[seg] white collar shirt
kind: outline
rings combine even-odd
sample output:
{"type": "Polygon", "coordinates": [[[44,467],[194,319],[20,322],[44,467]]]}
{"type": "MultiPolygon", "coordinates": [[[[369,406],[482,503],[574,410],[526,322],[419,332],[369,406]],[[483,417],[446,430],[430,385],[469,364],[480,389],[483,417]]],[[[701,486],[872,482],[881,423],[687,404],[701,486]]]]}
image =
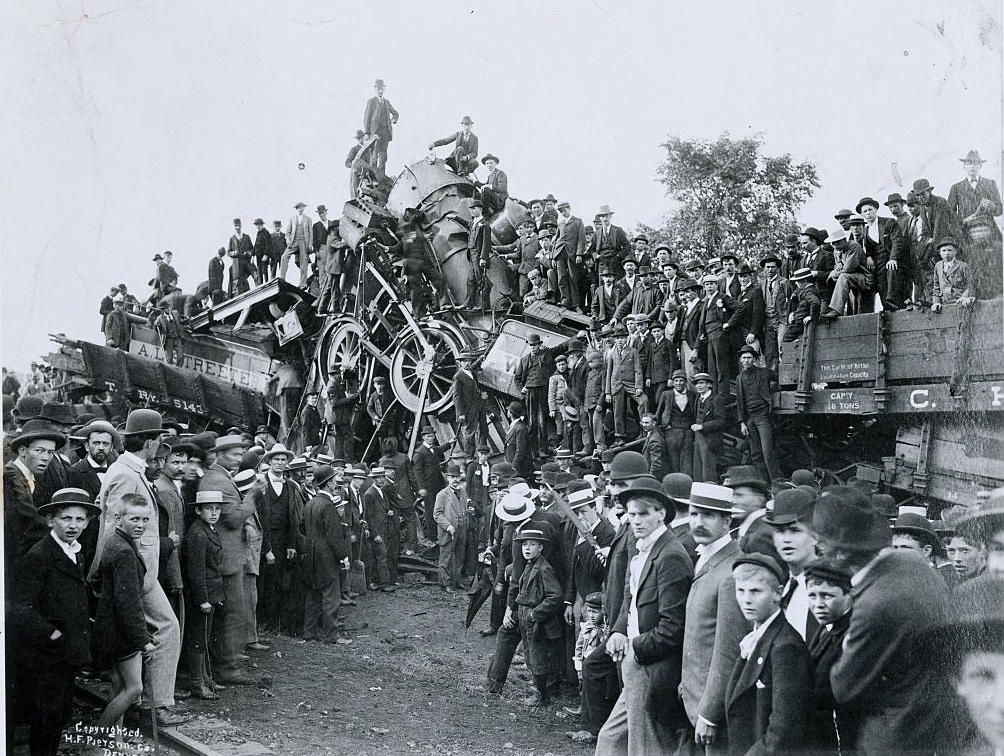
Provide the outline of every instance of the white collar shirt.
{"type": "Polygon", "coordinates": [[[79,541],[75,540],[71,543],[67,544],[59,538],[53,530],[50,530],[50,535],[70,561],[77,565],[76,555],[80,552],[82,547],[79,541]]]}
{"type": "Polygon", "coordinates": [[[695,576],[699,574],[701,570],[714,555],[728,545],[731,540],[731,535],[727,533],[717,540],[705,545],[697,545],[696,550],[699,555],[699,559],[695,565],[694,572],[695,576]]]}
{"type": "Polygon", "coordinates": [[[28,484],[30,493],[34,494],[35,486],[35,475],[22,463],[20,459],[14,459],[14,466],[18,468],[24,476],[28,484]]]}
{"type": "Polygon", "coordinates": [[[773,613],[767,620],[760,625],[756,627],[740,641],[740,655],[742,659],[748,659],[752,653],[760,639],[774,620],[779,616],[780,612],[779,610],[773,613]]]}
{"type": "Polygon", "coordinates": [[[787,597],[784,613],[787,620],[805,641],[806,640],[807,624],[809,609],[805,574],[791,575],[784,587],[782,596],[787,597]]]}
{"type": "Polygon", "coordinates": [[[629,585],[631,593],[631,600],[628,614],[627,637],[631,640],[641,634],[638,623],[637,600],[637,594],[643,568],[655,543],[667,530],[666,524],[662,524],[652,533],[636,542],[637,554],[631,558],[629,566],[629,585]]]}

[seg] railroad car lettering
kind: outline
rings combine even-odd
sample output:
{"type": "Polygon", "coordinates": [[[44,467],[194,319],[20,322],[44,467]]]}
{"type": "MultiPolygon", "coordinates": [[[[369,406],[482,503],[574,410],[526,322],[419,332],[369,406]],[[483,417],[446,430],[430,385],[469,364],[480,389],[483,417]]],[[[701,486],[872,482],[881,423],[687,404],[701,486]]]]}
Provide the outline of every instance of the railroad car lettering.
{"type": "Polygon", "coordinates": [[[929,391],[925,389],[912,390],[910,394],[910,406],[917,409],[925,408],[929,406],[930,402],[927,397],[929,396],[929,391]]]}

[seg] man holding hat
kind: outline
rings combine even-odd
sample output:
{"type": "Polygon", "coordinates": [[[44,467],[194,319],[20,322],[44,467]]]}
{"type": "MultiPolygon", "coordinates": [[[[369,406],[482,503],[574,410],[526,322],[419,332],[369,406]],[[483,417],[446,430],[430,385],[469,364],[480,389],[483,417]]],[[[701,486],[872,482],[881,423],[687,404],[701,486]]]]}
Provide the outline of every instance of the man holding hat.
{"type": "Polygon", "coordinates": [[[185,720],[167,708],[174,705],[175,678],[181,647],[180,625],[172,607],[158,580],[160,573],[160,516],[155,493],[145,476],[147,465],[160,452],[164,430],[161,414],[151,409],[136,409],[129,413],[122,436],[124,451],[108,469],[102,482],[98,500],[102,513],[99,540],[89,576],[92,580],[97,576],[106,543],[116,532],[116,515],[122,514],[124,497],[128,494],[140,495],[149,507],[150,515],[149,527],[134,544],[146,570],[143,579],[143,613],[151,635],[153,650],[144,663],[143,705],[155,708],[160,726],[172,726],[185,720]]]}
{"type": "Polygon", "coordinates": [[[45,518],[49,532],[30,548],[21,563],[20,578],[8,583],[8,629],[14,636],[7,642],[16,645],[15,666],[6,671],[14,680],[13,696],[8,702],[8,717],[13,710],[25,712],[30,726],[29,745],[31,754],[55,754],[60,746],[62,728],[72,714],[74,677],[79,670],[91,663],[91,625],[81,545],[78,540],[91,518],[101,513],[87,492],[76,488],[65,488],[55,493],[49,502],[38,508],[38,516],[45,518]]]}
{"type": "Polygon", "coordinates": [[[729,754],[725,714],[725,688],[739,652],[739,642],[751,626],[743,616],[736,601],[732,568],[741,551],[731,536],[730,529],[734,509],[732,503],[733,492],[728,488],[711,483],[693,482],[689,499],[690,529],[696,543],[699,556],[693,572],[694,578],[686,602],[680,694],[686,711],[689,726],[681,737],[679,753],[707,754],[729,754]]]}
{"type": "Polygon", "coordinates": [[[303,639],[335,643],[344,640],[338,637],[337,618],[341,602],[340,574],[350,567],[350,539],[337,508],[342,502],[333,468],[328,465],[319,465],[314,472],[314,483],[318,491],[307,504],[304,512],[305,552],[303,560],[303,579],[308,589],[305,607],[303,639]]]}
{"type": "Polygon", "coordinates": [[[218,438],[214,448],[216,460],[199,483],[198,491],[216,491],[222,494],[222,511],[217,525],[222,541],[221,569],[226,610],[223,619],[223,626],[217,645],[219,681],[225,684],[253,684],[253,680],[237,666],[244,645],[245,617],[244,581],[245,547],[242,536],[244,523],[254,512],[254,501],[242,499],[233,478],[240,466],[244,451],[244,441],[240,435],[228,435],[218,438]]]}
{"type": "Polygon", "coordinates": [[[384,97],[385,85],[383,79],[376,79],[374,86],[376,95],[367,101],[363,119],[363,129],[365,138],[372,136],[378,137],[373,149],[374,153],[373,166],[381,173],[385,170],[389,143],[393,138],[393,125],[397,123],[400,114],[384,97]]]}
{"type": "Polygon", "coordinates": [[[888,549],[892,536],[887,522],[862,493],[846,485],[826,487],[815,504],[812,529],[819,535],[821,553],[852,572],[853,611],[840,658],[833,666],[830,677],[836,703],[861,712],[861,733],[858,748],[865,753],[908,753],[929,754],[942,751],[946,734],[945,719],[951,712],[934,666],[918,662],[919,643],[926,632],[946,616],[948,588],[922,557],[912,551],[888,549]]]}
{"type": "Polygon", "coordinates": [[[429,144],[430,151],[437,147],[454,144],[454,148],[450,155],[445,159],[447,165],[460,176],[465,176],[475,171],[479,165],[477,160],[479,148],[478,138],[472,131],[473,121],[469,115],[465,115],[461,121],[461,130],[429,144]]]}
{"type": "Polygon", "coordinates": [[[681,677],[687,595],[693,578],[692,562],[681,544],[667,527],[666,511],[674,511],[674,504],[656,480],[646,476],[637,479],[619,495],[636,541],[636,551],[630,560],[621,610],[613,626],[605,648],[614,661],[620,662],[624,687],[608,719],[599,732],[596,755],[630,753],[671,753],[675,748],[677,731],[686,724],[686,714],[677,696],[681,677]]]}

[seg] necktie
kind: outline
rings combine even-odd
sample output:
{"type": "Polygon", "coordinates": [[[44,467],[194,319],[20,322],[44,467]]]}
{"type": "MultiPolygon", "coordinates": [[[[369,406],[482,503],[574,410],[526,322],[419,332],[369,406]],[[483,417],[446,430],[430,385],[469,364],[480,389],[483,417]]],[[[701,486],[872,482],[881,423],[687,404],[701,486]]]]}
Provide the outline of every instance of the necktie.
{"type": "Polygon", "coordinates": [[[747,634],[740,642],[740,650],[741,658],[745,660],[749,658],[756,646],[758,639],[757,631],[755,630],[747,634]]]}
{"type": "Polygon", "coordinates": [[[790,576],[782,591],[781,608],[786,608],[790,602],[793,594],[798,584],[796,580],[790,576]]]}

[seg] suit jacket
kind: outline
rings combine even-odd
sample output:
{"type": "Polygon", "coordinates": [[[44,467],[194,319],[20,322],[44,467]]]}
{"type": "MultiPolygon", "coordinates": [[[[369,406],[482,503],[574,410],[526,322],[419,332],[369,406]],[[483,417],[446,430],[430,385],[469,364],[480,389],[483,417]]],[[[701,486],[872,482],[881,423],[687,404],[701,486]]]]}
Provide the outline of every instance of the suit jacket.
{"type": "MultiPolygon", "coordinates": [[[[5,578],[18,574],[20,561],[37,542],[48,533],[49,529],[45,518],[36,509],[28,481],[20,469],[11,462],[7,462],[4,466],[3,477],[5,578]]],[[[12,584],[7,582],[8,587],[12,584]]]]}
{"type": "Polygon", "coordinates": [[[931,195],[926,204],[922,206],[922,212],[925,230],[925,236],[935,243],[944,238],[949,237],[959,240],[963,239],[963,225],[960,217],[945,198],[931,195]]]}
{"type": "Polygon", "coordinates": [[[605,394],[614,394],[623,391],[634,391],[643,387],[643,378],[641,360],[636,350],[628,346],[621,349],[615,346],[606,354],[605,360],[606,364],[605,394]]]}
{"type": "Polygon", "coordinates": [[[662,385],[666,385],[674,369],[678,367],[675,347],[669,340],[664,337],[657,341],[653,338],[649,338],[644,344],[644,350],[641,355],[643,366],[645,380],[651,380],[652,388],[662,385]]]}
{"type": "MultiPolygon", "coordinates": [[[[349,536],[329,493],[322,491],[313,496],[306,505],[304,516],[304,542],[303,579],[308,588],[318,590],[326,587],[339,576],[341,561],[349,556],[349,536]]],[[[347,502],[346,509],[347,513],[351,505],[347,502]]]]}
{"type": "Polygon", "coordinates": [[[595,320],[603,322],[607,321],[613,318],[616,310],[623,298],[624,291],[615,285],[611,287],[611,291],[608,295],[602,284],[597,286],[592,296],[591,307],[592,316],[595,320]]]}
{"type": "Polygon", "coordinates": [[[186,597],[192,606],[197,607],[205,603],[216,605],[224,601],[223,580],[220,570],[223,546],[219,531],[198,518],[185,535],[182,547],[182,563],[186,597]]]}
{"type": "Polygon", "coordinates": [[[302,216],[298,214],[293,216],[287,221],[285,234],[288,246],[291,247],[294,245],[296,231],[299,225],[302,231],[302,237],[309,253],[314,251],[313,242],[313,219],[305,212],[302,216]]]}
{"type": "Polygon", "coordinates": [[[814,746],[835,754],[838,743],[837,734],[839,730],[839,742],[844,751],[853,752],[856,746],[859,723],[853,712],[837,705],[833,695],[829,672],[842,654],[842,642],[850,623],[851,613],[848,612],[834,622],[829,630],[821,626],[815,635],[809,638],[808,645],[813,672],[813,697],[814,711],[811,732],[814,746]],[[836,725],[833,719],[836,712],[836,725]]]}
{"type": "Polygon", "coordinates": [[[737,274],[726,284],[727,279],[723,274],[719,278],[719,292],[724,295],[726,299],[737,299],[741,293],[741,285],[737,274]]]}
{"type": "Polygon", "coordinates": [[[451,143],[456,144],[451,155],[457,162],[475,159],[479,153],[479,142],[478,137],[474,134],[466,135],[462,130],[431,143],[433,147],[444,146],[451,143]]]}
{"type": "Polygon", "coordinates": [[[605,258],[608,263],[614,260],[621,261],[631,253],[631,245],[623,228],[611,224],[609,231],[601,227],[596,228],[591,247],[589,251],[598,259],[605,258]]]}
{"type": "Polygon", "coordinates": [[[143,609],[143,595],[147,592],[146,585],[149,581],[145,574],[147,560],[138,549],[136,542],[113,527],[98,565],[100,572],[100,595],[95,617],[93,653],[96,665],[100,668],[110,667],[115,660],[141,650],[151,639],[143,609]]]}
{"type": "Polygon", "coordinates": [[[747,370],[742,370],[736,380],[737,394],[737,413],[740,421],[748,423],[752,417],[752,413],[762,411],[765,403],[768,414],[772,409],[773,395],[771,389],[771,382],[777,378],[772,370],[754,365],[747,370]]]}
{"type": "Polygon", "coordinates": [[[222,260],[218,255],[214,255],[209,261],[208,270],[208,279],[210,291],[219,290],[223,290],[224,274],[224,264],[222,260]]]}
{"type": "Polygon", "coordinates": [[[184,514],[184,504],[181,494],[170,479],[162,475],[154,482],[153,486],[160,510],[161,560],[159,567],[159,578],[163,586],[179,589],[183,586],[179,551],[174,546],[173,542],[168,536],[173,530],[181,540],[185,537],[184,514]]]}
{"type": "Polygon", "coordinates": [[[684,306],[681,324],[681,343],[686,342],[690,349],[697,350],[699,345],[702,328],[704,305],[704,301],[699,301],[692,311],[687,312],[684,306]]]}
{"type": "Polygon", "coordinates": [[[300,417],[301,426],[304,443],[309,446],[317,445],[320,441],[320,434],[322,425],[319,411],[315,406],[305,405],[300,417]]]}
{"type": "Polygon", "coordinates": [[[675,389],[671,388],[662,393],[655,413],[657,421],[661,428],[666,429],[673,428],[689,430],[694,421],[698,395],[693,390],[685,389],[687,400],[685,408],[681,410],[675,402],[675,389]]]}
{"type": "Polygon", "coordinates": [[[228,244],[228,255],[232,257],[243,257],[250,256],[254,248],[254,246],[249,235],[242,232],[240,235],[234,234],[230,238],[228,244]]]}
{"type": "Polygon", "coordinates": [[[445,486],[445,481],[440,466],[445,461],[444,452],[449,448],[449,444],[430,448],[423,443],[416,449],[412,463],[415,477],[419,488],[426,490],[428,494],[435,494],[445,486]]]}
{"type": "Polygon", "coordinates": [[[585,228],[583,222],[580,218],[570,215],[561,227],[560,235],[560,239],[571,258],[580,257],[584,255],[585,251],[585,228]]]}
{"type": "MultiPolygon", "coordinates": [[[[724,333],[722,326],[728,321],[735,309],[734,301],[730,297],[719,292],[705,300],[702,312],[700,331],[707,341],[724,333]]],[[[733,334],[726,334],[729,339],[733,339],[733,334]]]]}
{"type": "Polygon", "coordinates": [[[468,237],[468,260],[471,265],[479,265],[484,261],[486,270],[489,263],[492,245],[491,230],[487,223],[482,220],[474,225],[471,230],[468,237]]]}
{"type": "Polygon", "coordinates": [[[438,527],[438,542],[441,547],[448,544],[453,537],[447,531],[447,526],[452,525],[456,528],[462,521],[466,523],[468,500],[466,491],[462,484],[456,492],[449,485],[437,493],[433,515],[438,527]]]}
{"type": "Polygon", "coordinates": [[[242,500],[230,473],[218,464],[213,464],[199,483],[198,491],[220,491],[223,495],[221,516],[215,527],[220,533],[223,547],[221,563],[221,573],[226,576],[243,572],[246,557],[243,536],[243,527],[245,522],[255,511],[253,502],[249,497],[242,500]]]}
{"type": "Polygon", "coordinates": [[[811,317],[812,322],[818,322],[822,304],[820,295],[815,285],[811,285],[797,289],[795,297],[796,305],[793,311],[791,319],[791,323],[801,323],[805,317],[811,317]]]}
{"type": "Polygon", "coordinates": [[[693,565],[684,548],[668,528],[656,541],[644,562],[637,587],[637,593],[633,596],[630,585],[630,564],[625,575],[624,592],[621,608],[612,632],[627,633],[629,610],[633,599],[637,614],[639,635],[631,641],[636,661],[646,667],[650,683],[650,699],[645,703],[648,714],[671,726],[683,726],[686,714],[677,696],[665,694],[678,689],[680,685],[687,597],[693,578],[693,565]]]}
{"type": "Polygon", "coordinates": [[[508,192],[507,174],[503,171],[497,168],[489,173],[484,184],[503,200],[509,197],[508,192]]]}
{"type": "Polygon", "coordinates": [[[278,559],[284,559],[286,550],[295,547],[294,522],[293,516],[294,503],[299,497],[299,490],[288,480],[284,481],[281,493],[277,495],[267,474],[266,474],[261,496],[261,511],[258,512],[263,531],[267,533],[271,548],[278,559]]]}
{"type": "Polygon", "coordinates": [[[860,750],[865,753],[932,752],[943,746],[950,753],[950,727],[946,727],[944,712],[951,711],[951,690],[943,684],[932,665],[918,662],[920,642],[932,626],[946,618],[948,589],[942,579],[923,557],[911,551],[887,549],[879,554],[852,590],[853,610],[840,658],[832,666],[830,677],[834,698],[838,705],[854,708],[861,713],[860,750]]]}
{"type": "Polygon", "coordinates": [[[815,252],[808,254],[805,260],[805,267],[809,267],[813,272],[814,275],[813,280],[820,291],[825,291],[828,287],[832,288],[828,283],[828,277],[830,273],[834,268],[835,263],[834,252],[818,247],[815,252]]]}
{"type": "Polygon", "coordinates": [[[113,311],[105,317],[103,332],[105,336],[107,345],[118,348],[124,351],[128,351],[131,340],[131,324],[125,312],[119,312],[113,311]]]}
{"type": "Polygon", "coordinates": [[[525,419],[517,419],[508,428],[504,446],[504,453],[506,461],[513,465],[519,474],[524,477],[531,476],[533,469],[528,440],[528,427],[525,419]]]}
{"type": "Polygon", "coordinates": [[[695,575],[687,598],[686,619],[683,647],[683,665],[680,692],[689,719],[692,724],[701,716],[719,727],[721,732],[726,725],[725,710],[725,696],[727,683],[739,654],[739,642],[750,629],[750,624],[743,616],[736,601],[732,567],[740,552],[738,544],[730,542],[710,558],[695,575]]]}
{"type": "Polygon", "coordinates": [[[15,664],[32,669],[60,666],[78,668],[90,663],[91,628],[88,595],[85,587],[82,554],[77,555],[77,564],[71,561],[51,536],[45,535],[32,547],[22,559],[19,579],[7,583],[8,603],[12,606],[11,625],[17,650],[15,664]],[[62,634],[55,642],[49,638],[57,628],[62,634]]]}
{"type": "Polygon", "coordinates": [[[266,260],[271,257],[272,241],[271,233],[263,226],[258,229],[254,242],[253,249],[255,258],[262,260],[266,260]]]}
{"type": "Polygon", "coordinates": [[[379,483],[375,483],[367,489],[362,498],[365,517],[371,540],[378,535],[386,542],[386,537],[389,531],[388,524],[393,519],[390,513],[394,511],[387,493],[379,483]]]}
{"type": "Polygon", "coordinates": [[[363,131],[367,136],[378,135],[386,142],[393,141],[393,126],[399,118],[399,114],[385,97],[382,101],[377,97],[373,97],[368,100],[365,110],[363,121],[363,131]]]}
{"type": "Polygon", "coordinates": [[[317,219],[312,226],[312,248],[316,251],[326,246],[327,242],[328,234],[329,229],[332,223],[331,221],[326,222],[317,219]]]}
{"type": "Polygon", "coordinates": [[[967,178],[951,186],[947,200],[950,209],[960,217],[966,230],[975,225],[988,225],[997,239],[1001,236],[1000,230],[992,218],[1001,216],[1003,207],[1001,197],[996,182],[990,178],[979,177],[975,189],[971,185],[967,178]],[[980,203],[984,198],[991,203],[991,208],[983,208],[980,203]]]}
{"type": "Polygon", "coordinates": [[[694,423],[702,425],[702,430],[698,432],[713,446],[721,441],[723,431],[727,423],[725,402],[723,398],[711,392],[705,400],[698,396],[695,405],[694,423]]]}
{"type": "Polygon", "coordinates": [[[770,300],[768,289],[768,282],[766,278],[761,281],[758,287],[764,303],[764,318],[766,323],[768,319],[767,309],[769,304],[773,303],[774,321],[781,323],[787,323],[790,301],[796,289],[795,285],[779,275],[774,282],[775,289],[772,301],[770,300]]]}
{"type": "Polygon", "coordinates": [[[481,396],[481,390],[473,376],[465,371],[458,368],[454,377],[454,398],[457,416],[464,416],[469,423],[479,423],[484,412],[484,402],[481,396]]]}
{"type": "Polygon", "coordinates": [[[953,304],[963,297],[971,297],[976,295],[968,263],[956,259],[953,263],[951,270],[946,269],[946,261],[940,260],[936,263],[932,297],[933,303],[953,304]]]}
{"type": "Polygon", "coordinates": [[[151,485],[145,479],[140,459],[129,453],[123,453],[108,468],[96,503],[102,508],[101,525],[95,558],[89,576],[94,577],[99,568],[104,547],[116,530],[114,515],[121,510],[122,498],[127,494],[137,494],[143,497],[150,507],[151,517],[144,534],[139,540],[131,541],[142,559],[145,570],[143,581],[143,592],[147,593],[157,584],[160,558],[160,518],[159,511],[151,485]]]}
{"type": "Polygon", "coordinates": [[[644,314],[654,318],[658,313],[660,303],[660,291],[656,286],[648,287],[639,281],[626,297],[622,299],[613,315],[619,321],[629,314],[644,314]]]}
{"type": "Polygon", "coordinates": [[[623,600],[626,574],[629,558],[635,543],[635,539],[626,519],[616,530],[612,541],[607,564],[607,572],[604,584],[604,605],[606,609],[608,625],[612,627],[619,617],[623,600]]]}
{"type": "Polygon", "coordinates": [[[811,688],[810,655],[800,636],[780,612],[772,621],[747,659],[737,658],[726,692],[726,711],[730,752],[752,756],[766,756],[770,754],[802,752],[806,745],[806,734],[812,708],[812,700],[805,692],[811,688]]]}
{"type": "Polygon", "coordinates": [[[642,452],[650,474],[660,481],[669,471],[664,437],[658,426],[645,436],[642,452]]]}
{"type": "Polygon", "coordinates": [[[761,342],[761,349],[763,345],[766,306],[762,290],[758,286],[752,285],[747,289],[742,291],[735,300],[736,309],[728,319],[729,329],[737,340],[745,341],[746,335],[751,334],[761,342]]]}
{"type": "MultiPolygon", "coordinates": [[[[606,564],[600,560],[591,544],[584,540],[580,543],[573,542],[570,552],[570,579],[566,581],[565,602],[570,605],[574,603],[577,596],[584,600],[590,593],[602,591],[606,570],[606,564]]],[[[592,532],[597,544],[601,548],[608,546],[612,543],[614,536],[613,526],[605,518],[601,518],[592,532]]],[[[576,542],[578,539],[578,532],[573,529],[576,542]]]]}

